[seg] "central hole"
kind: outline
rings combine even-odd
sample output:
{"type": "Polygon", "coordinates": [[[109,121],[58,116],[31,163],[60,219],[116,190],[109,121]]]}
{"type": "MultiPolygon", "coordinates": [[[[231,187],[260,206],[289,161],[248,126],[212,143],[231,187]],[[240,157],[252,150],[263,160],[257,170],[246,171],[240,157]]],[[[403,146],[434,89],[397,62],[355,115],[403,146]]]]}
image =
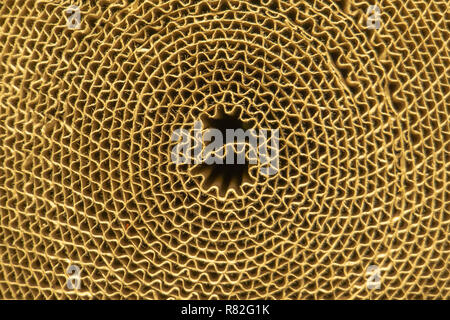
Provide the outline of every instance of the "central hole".
{"type": "MultiPolygon", "coordinates": [[[[197,174],[201,174],[204,179],[204,188],[208,189],[214,185],[218,188],[220,196],[225,196],[230,189],[233,189],[238,195],[242,194],[241,185],[245,182],[252,182],[248,173],[249,165],[246,158],[244,164],[237,164],[237,155],[234,154],[234,164],[227,164],[224,159],[224,164],[199,164],[193,169],[197,174]]],[[[222,134],[223,138],[222,145],[226,144],[226,129],[241,129],[245,131],[250,128],[251,121],[244,122],[240,120],[238,114],[227,114],[222,112],[212,117],[208,116],[204,116],[201,120],[205,129],[218,129],[222,134]]]]}

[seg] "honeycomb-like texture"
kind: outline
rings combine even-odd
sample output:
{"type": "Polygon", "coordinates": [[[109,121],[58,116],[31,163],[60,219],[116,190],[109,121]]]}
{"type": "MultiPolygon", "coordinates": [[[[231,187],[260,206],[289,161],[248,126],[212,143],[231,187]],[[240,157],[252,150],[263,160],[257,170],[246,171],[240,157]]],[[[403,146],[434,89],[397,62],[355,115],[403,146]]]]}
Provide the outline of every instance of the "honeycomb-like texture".
{"type": "Polygon", "coordinates": [[[300,1],[84,1],[0,0],[0,298],[81,298],[220,299],[241,298],[296,299],[405,298],[448,299],[450,295],[449,256],[450,197],[449,88],[449,0],[335,1],[316,0],[300,1]],[[176,164],[170,161],[171,135],[176,128],[191,128],[197,119],[210,126],[236,126],[280,130],[279,172],[269,177],[260,174],[258,165],[225,166],[176,164]],[[81,30],[68,29],[65,10],[73,3],[81,8],[81,30]],[[81,267],[81,289],[69,290],[66,286],[68,265],[81,267]],[[381,11],[381,29],[367,29],[367,6],[377,4],[381,11]],[[381,269],[381,288],[368,290],[366,271],[371,264],[381,269]]]}

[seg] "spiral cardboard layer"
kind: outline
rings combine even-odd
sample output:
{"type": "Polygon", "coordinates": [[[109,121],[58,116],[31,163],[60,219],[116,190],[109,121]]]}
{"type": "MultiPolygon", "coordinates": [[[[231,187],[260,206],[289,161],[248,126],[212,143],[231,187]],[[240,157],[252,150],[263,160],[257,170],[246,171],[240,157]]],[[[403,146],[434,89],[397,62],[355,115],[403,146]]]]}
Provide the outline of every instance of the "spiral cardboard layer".
{"type": "Polygon", "coordinates": [[[450,200],[449,195],[450,150],[449,137],[449,5],[447,0],[387,1],[55,1],[0,1],[0,297],[10,299],[74,298],[221,299],[438,299],[450,298],[449,253],[450,200]],[[261,164],[226,165],[182,164],[171,162],[175,129],[192,129],[196,120],[206,128],[279,130],[279,167],[274,175],[261,175],[261,164]],[[81,8],[81,29],[68,29],[66,9],[71,5],[81,8]],[[379,5],[382,25],[378,30],[367,27],[368,5],[379,5]],[[70,266],[79,267],[80,287],[74,290],[67,286],[70,266]],[[371,265],[379,269],[379,287],[374,289],[367,285],[371,265]]]}

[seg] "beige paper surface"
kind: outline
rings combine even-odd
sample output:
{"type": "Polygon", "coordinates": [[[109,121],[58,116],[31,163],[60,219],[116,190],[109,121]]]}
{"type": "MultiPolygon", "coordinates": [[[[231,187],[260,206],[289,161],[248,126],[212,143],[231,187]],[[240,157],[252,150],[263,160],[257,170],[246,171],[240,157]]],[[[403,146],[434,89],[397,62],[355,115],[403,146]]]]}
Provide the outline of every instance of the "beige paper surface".
{"type": "Polygon", "coordinates": [[[444,299],[450,298],[449,275],[450,174],[449,115],[449,4],[446,0],[399,1],[136,1],[0,1],[0,299],[92,298],[207,299],[444,299]],[[196,121],[202,121],[205,128],[280,129],[279,168],[275,175],[263,176],[257,164],[234,165],[178,164],[171,162],[172,134],[177,128],[191,129],[196,121]],[[72,4],[80,7],[80,28],[68,29],[66,9],[72,4]],[[369,4],[380,6],[380,29],[370,29],[367,25],[369,4]],[[67,287],[69,265],[79,267],[79,289],[67,287]],[[370,265],[378,271],[379,290],[368,287],[370,265]]]}

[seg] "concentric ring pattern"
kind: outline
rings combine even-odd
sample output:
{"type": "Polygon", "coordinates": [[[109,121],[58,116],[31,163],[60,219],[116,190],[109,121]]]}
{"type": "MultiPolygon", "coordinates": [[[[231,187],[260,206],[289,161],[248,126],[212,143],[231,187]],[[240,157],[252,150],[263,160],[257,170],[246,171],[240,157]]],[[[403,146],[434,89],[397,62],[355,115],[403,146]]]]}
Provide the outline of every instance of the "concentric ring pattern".
{"type": "Polygon", "coordinates": [[[362,298],[387,299],[450,298],[449,253],[450,198],[449,87],[449,5],[447,0],[387,1],[232,1],[57,1],[6,0],[0,3],[0,298],[45,298],[254,299],[341,299],[362,298]],[[172,163],[173,131],[192,128],[197,120],[208,126],[233,124],[244,128],[279,129],[279,170],[272,176],[261,175],[261,165],[226,166],[172,163]],[[81,29],[68,29],[65,10],[75,4],[81,11],[81,29]],[[379,30],[367,28],[367,6],[379,5],[382,25],[379,30]],[[66,285],[70,264],[81,268],[81,288],[71,291],[66,285]],[[380,289],[367,288],[367,271],[371,264],[380,268],[380,289]]]}

